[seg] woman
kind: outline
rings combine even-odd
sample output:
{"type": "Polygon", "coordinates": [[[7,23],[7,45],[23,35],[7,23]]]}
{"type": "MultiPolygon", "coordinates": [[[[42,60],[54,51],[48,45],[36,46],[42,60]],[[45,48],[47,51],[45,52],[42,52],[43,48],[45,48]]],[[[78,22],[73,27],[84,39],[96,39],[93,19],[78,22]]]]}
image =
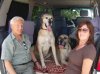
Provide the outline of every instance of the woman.
{"type": "Polygon", "coordinates": [[[78,26],[76,34],[77,42],[77,46],[71,51],[69,55],[69,59],[67,68],[65,72],[65,74],[90,74],[91,66],[92,68],[93,61],[95,58],[96,54],[96,50],[94,46],[94,42],[93,37],[94,39],[93,35],[94,37],[94,28],[90,21],[85,20],[85,21],[80,22],[79,26],[78,26]]]}

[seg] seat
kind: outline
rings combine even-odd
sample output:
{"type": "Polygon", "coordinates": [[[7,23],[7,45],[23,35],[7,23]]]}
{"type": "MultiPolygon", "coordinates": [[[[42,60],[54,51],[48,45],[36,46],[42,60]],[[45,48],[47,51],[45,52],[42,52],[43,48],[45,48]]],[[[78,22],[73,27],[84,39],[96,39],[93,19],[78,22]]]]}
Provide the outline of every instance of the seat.
{"type": "Polygon", "coordinates": [[[86,10],[81,10],[80,13],[80,17],[77,17],[76,20],[76,25],[78,25],[81,21],[86,20],[92,20],[92,18],[90,17],[88,17],[88,11],[86,10]]]}
{"type": "Polygon", "coordinates": [[[98,16],[97,16],[91,20],[91,22],[95,28],[95,32],[100,32],[100,17],[98,16]]]}
{"type": "Polygon", "coordinates": [[[37,41],[38,33],[41,27],[41,17],[39,17],[43,14],[39,15],[37,19],[36,20],[36,24],[34,28],[33,40],[33,44],[31,45],[35,45],[37,41]]]}
{"type": "Polygon", "coordinates": [[[97,52],[96,56],[95,61],[94,67],[95,69],[100,71],[100,65],[99,67],[100,63],[100,35],[99,35],[95,43],[95,45],[97,52]]]}
{"type": "Polygon", "coordinates": [[[68,30],[67,34],[69,35],[72,34],[75,30],[76,26],[75,28],[75,23],[71,20],[66,20],[67,26],[67,32],[68,30]]]}
{"type": "MultiPolygon", "coordinates": [[[[8,33],[5,29],[5,27],[0,27],[0,57],[1,57],[2,46],[1,48],[3,40],[5,39],[8,34],[8,33]]],[[[0,66],[1,70],[1,74],[6,74],[5,68],[2,60],[0,59],[0,64],[1,68],[0,66]]]]}
{"type": "Polygon", "coordinates": [[[35,23],[32,21],[25,21],[24,26],[24,32],[28,35],[31,42],[32,43],[33,43],[33,39],[34,29],[35,23]]]}
{"type": "Polygon", "coordinates": [[[57,38],[62,34],[66,34],[67,36],[67,28],[66,19],[64,17],[58,16],[60,17],[56,17],[54,18],[54,22],[53,26],[52,26],[55,37],[57,38]]]}
{"type": "Polygon", "coordinates": [[[52,27],[54,34],[54,35],[56,39],[56,41],[61,34],[66,34],[67,36],[67,26],[65,16],[64,18],[61,14],[61,9],[60,9],[56,8],[58,9],[53,9],[52,11],[54,19],[54,21],[52,27]]]}
{"type": "MultiPolygon", "coordinates": [[[[30,40],[32,45],[33,41],[33,36],[35,23],[32,21],[25,21],[24,23],[24,27],[23,27],[24,29],[24,33],[28,35],[29,36],[29,40],[30,40]]],[[[9,25],[9,34],[11,31],[11,29],[9,25]]]]}
{"type": "Polygon", "coordinates": [[[2,49],[1,48],[3,40],[5,39],[8,34],[4,27],[0,27],[0,56],[1,58],[1,53],[2,49]]]}
{"type": "Polygon", "coordinates": [[[94,36],[94,37],[95,43],[100,35],[100,17],[98,16],[97,16],[91,20],[92,25],[93,23],[95,33],[94,36]]]}
{"type": "Polygon", "coordinates": [[[100,17],[98,16],[97,16],[91,20],[92,25],[93,23],[95,34],[94,32],[94,36],[95,46],[97,51],[95,60],[94,61],[94,66],[93,64],[95,71],[96,69],[96,72],[100,71],[100,17]]]}
{"type": "Polygon", "coordinates": [[[99,58],[97,66],[97,70],[100,71],[100,55],[99,58]]]}

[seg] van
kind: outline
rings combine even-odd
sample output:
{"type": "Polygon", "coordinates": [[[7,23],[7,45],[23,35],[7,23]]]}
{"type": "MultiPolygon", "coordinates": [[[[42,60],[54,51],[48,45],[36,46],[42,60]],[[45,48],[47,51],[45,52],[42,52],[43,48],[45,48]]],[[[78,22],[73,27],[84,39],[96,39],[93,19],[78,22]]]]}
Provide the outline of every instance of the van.
{"type": "MultiPolygon", "coordinates": [[[[28,25],[27,27],[30,27],[27,29],[25,29],[25,31],[29,36],[32,43],[34,45],[36,44],[37,36],[38,32],[40,28],[40,18],[41,14],[45,13],[46,12],[51,13],[54,17],[54,25],[52,26],[55,38],[57,39],[58,37],[59,35],[64,34],[65,34],[71,37],[72,38],[72,42],[71,44],[73,49],[75,46],[75,31],[79,22],[84,19],[89,20],[94,24],[95,30],[95,37],[94,35],[96,50],[97,48],[97,53],[96,58],[93,65],[93,72],[95,69],[95,74],[99,74],[100,68],[100,45],[99,47],[100,41],[100,24],[99,26],[100,20],[99,14],[100,12],[100,1],[98,0],[0,0],[0,53],[2,49],[1,46],[3,41],[9,33],[10,31],[9,21],[12,17],[16,16],[20,16],[24,18],[26,23],[29,24],[29,23],[33,24],[33,27],[28,25]]],[[[57,42],[57,40],[56,39],[56,44],[57,42]]]]}

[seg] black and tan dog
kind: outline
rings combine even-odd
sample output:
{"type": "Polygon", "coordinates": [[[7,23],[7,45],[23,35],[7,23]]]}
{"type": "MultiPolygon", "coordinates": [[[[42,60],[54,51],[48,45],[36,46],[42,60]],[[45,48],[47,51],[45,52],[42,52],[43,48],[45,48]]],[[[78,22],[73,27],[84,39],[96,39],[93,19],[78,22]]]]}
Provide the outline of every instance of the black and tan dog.
{"type": "Polygon", "coordinates": [[[45,62],[45,58],[48,54],[50,48],[51,46],[53,56],[54,58],[54,62],[55,60],[56,65],[59,65],[58,60],[56,54],[55,44],[55,40],[52,30],[51,25],[52,27],[53,16],[49,14],[44,14],[43,16],[42,14],[41,20],[42,18],[41,28],[38,33],[37,44],[38,49],[40,57],[40,61],[43,68],[46,68],[45,62]]]}
{"type": "Polygon", "coordinates": [[[63,34],[59,36],[58,39],[57,44],[58,42],[58,47],[60,51],[60,60],[62,64],[66,64],[67,66],[67,61],[66,61],[68,57],[69,52],[71,51],[71,47],[69,43],[69,41],[70,41],[68,36],[64,34],[63,34]]]}

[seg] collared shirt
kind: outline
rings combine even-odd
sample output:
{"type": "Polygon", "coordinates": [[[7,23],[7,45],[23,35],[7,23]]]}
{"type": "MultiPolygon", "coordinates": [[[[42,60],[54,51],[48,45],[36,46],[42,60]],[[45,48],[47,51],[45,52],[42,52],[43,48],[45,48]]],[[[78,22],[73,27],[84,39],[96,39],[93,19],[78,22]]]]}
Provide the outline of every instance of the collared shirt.
{"type": "Polygon", "coordinates": [[[1,59],[4,60],[10,60],[14,66],[15,65],[16,65],[28,62],[28,61],[32,60],[31,54],[30,50],[31,44],[27,35],[23,34],[22,37],[22,41],[18,41],[13,34],[14,33],[10,33],[6,39],[4,41],[2,45],[2,52],[1,59]],[[24,41],[24,45],[23,43],[24,41]]]}

